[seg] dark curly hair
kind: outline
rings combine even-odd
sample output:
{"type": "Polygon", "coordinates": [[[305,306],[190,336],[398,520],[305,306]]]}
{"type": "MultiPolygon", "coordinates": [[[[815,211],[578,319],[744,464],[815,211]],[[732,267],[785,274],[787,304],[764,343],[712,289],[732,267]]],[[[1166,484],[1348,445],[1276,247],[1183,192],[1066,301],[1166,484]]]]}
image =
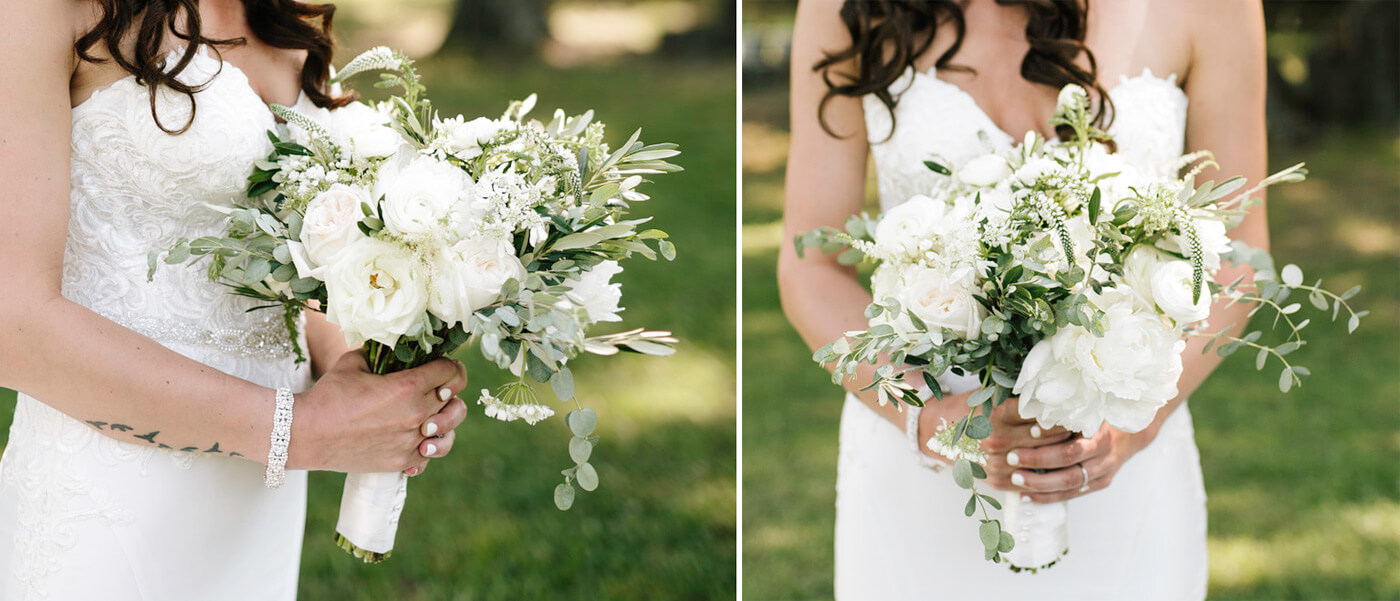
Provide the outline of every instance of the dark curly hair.
{"type": "MultiPolygon", "coordinates": [[[[207,45],[217,51],[219,47],[246,44],[245,38],[218,40],[204,37],[196,0],[98,0],[103,15],[95,27],[77,40],[74,47],[81,60],[100,64],[109,60],[92,54],[93,47],[102,43],[113,61],[150,90],[151,114],[160,128],[170,134],[183,133],[193,124],[195,104],[194,94],[208,84],[189,85],[176,78],[191,62],[200,45],[207,45]],[[156,90],[162,86],[186,95],[192,104],[189,120],[180,129],[171,129],[162,124],[156,109],[156,90]],[[183,50],[174,65],[166,65],[166,55],[162,48],[168,33],[185,42],[183,50]],[[134,34],[134,45],[128,54],[122,50],[123,41],[134,34]]],[[[277,48],[307,50],[307,57],[300,76],[302,91],[319,107],[336,108],[354,100],[353,94],[331,96],[326,89],[334,45],[330,26],[336,8],[330,4],[311,5],[293,0],[243,0],[248,25],[259,40],[277,48]]]]}
{"type": "MultiPolygon", "coordinates": [[[[838,96],[859,97],[873,93],[892,113],[899,100],[889,90],[890,85],[931,48],[937,26],[943,22],[951,23],[956,36],[949,48],[937,58],[936,69],[970,71],[968,67],[949,64],[961,45],[967,30],[962,4],[951,0],[846,0],[839,13],[852,40],[851,47],[828,54],[812,68],[821,73],[828,89],[819,104],[818,117],[824,130],[833,135],[823,114],[829,101],[838,96]],[[857,71],[855,75],[833,74],[832,67],[853,60],[857,71]]],[[[1111,102],[1105,90],[1097,80],[1097,66],[1093,54],[1084,43],[1087,27],[1088,0],[995,0],[999,5],[1024,5],[1029,15],[1025,33],[1030,49],[1022,60],[1020,72],[1025,80],[1059,88],[1070,83],[1078,84],[1101,100],[1093,121],[1101,129],[1107,129],[1111,102]],[[1077,64],[1074,59],[1082,53],[1087,57],[1088,69],[1077,64]]],[[[1073,133],[1063,126],[1056,132],[1063,138],[1073,133]]]]}

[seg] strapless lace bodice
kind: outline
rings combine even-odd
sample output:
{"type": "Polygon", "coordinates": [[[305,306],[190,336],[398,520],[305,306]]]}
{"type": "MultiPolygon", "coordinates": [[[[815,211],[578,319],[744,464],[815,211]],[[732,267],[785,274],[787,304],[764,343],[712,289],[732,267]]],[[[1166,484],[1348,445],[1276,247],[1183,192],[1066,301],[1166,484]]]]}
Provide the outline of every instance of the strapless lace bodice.
{"type": "MultiPolygon", "coordinates": [[[[188,84],[207,84],[194,106],[195,118],[186,132],[170,136],[153,121],[147,88],[128,77],[98,91],[73,110],[71,153],[71,208],[62,287],[64,296],[114,321],[157,340],[209,346],[240,353],[287,353],[285,330],[276,311],[245,312],[253,301],[228,294],[228,288],[210,282],[205,270],[184,265],[160,265],[152,281],[147,281],[147,252],[168,247],[178,239],[218,234],[226,217],[212,207],[228,207],[241,200],[253,162],[272,150],[265,132],[274,126],[273,116],[239,69],[200,52],[179,78],[188,84]]],[[[157,113],[165,126],[176,130],[188,121],[192,106],[185,96],[162,87],[157,96],[157,113]]]]}
{"type": "MultiPolygon", "coordinates": [[[[221,446],[171,448],[146,424],[112,425],[101,432],[79,420],[21,393],[0,469],[0,599],[262,599],[291,600],[295,594],[305,507],[305,473],[292,471],[282,489],[266,489],[260,464],[233,458],[221,446]]],[[[209,280],[206,265],[162,264],[148,282],[148,252],[170,247],[176,240],[220,233],[226,216],[218,210],[242,202],[252,164],[272,150],[265,132],[275,126],[273,116],[241,71],[201,50],[178,78],[201,87],[188,131],[168,135],[152,118],[149,91],[130,76],[96,92],[72,111],[70,212],[62,284],[63,296],[198,362],[264,386],[305,390],[310,384],[310,366],[296,362],[280,309],[246,312],[256,304],[209,280]]],[[[163,88],[157,94],[157,112],[164,126],[182,128],[192,114],[189,97],[163,88]]],[[[111,420],[110,416],[95,414],[80,419],[111,420]]]]}
{"type": "MultiPolygon", "coordinates": [[[[882,208],[887,209],[917,194],[927,194],[939,176],[925,168],[922,162],[936,156],[956,166],[990,150],[979,137],[980,131],[996,151],[1006,149],[1021,141],[1000,130],[969,94],[953,84],[937,78],[933,72],[919,72],[911,68],[889,88],[899,98],[893,122],[889,111],[872,94],[863,99],[866,126],[876,167],[882,208]]],[[[1145,70],[1138,77],[1124,77],[1108,90],[1115,112],[1110,130],[1125,161],[1154,176],[1173,169],[1183,150],[1187,101],[1185,94],[1175,84],[1175,75],[1162,79],[1145,70]]]]}

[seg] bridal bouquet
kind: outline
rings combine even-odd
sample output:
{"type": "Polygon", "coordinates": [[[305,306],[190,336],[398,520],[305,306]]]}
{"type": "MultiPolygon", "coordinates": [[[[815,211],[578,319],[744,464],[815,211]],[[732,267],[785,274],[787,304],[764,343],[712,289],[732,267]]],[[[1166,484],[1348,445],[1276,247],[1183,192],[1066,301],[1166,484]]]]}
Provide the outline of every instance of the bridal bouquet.
{"type": "MultiPolygon", "coordinates": [[[[208,258],[209,276],[240,294],[284,310],[294,348],[300,311],[322,310],[354,346],[362,346],[372,370],[382,374],[421,365],[476,340],[485,356],[517,378],[494,392],[482,390],[479,400],[488,416],[533,424],[552,415],[526,379],[548,384],[560,401],[573,399],[573,376],[566,362],[583,351],[608,356],[623,351],[669,356],[676,341],[668,332],[635,330],[593,336],[588,331],[599,322],[619,322],[621,288],[610,280],[623,269],[618,262],[633,255],[674,258],[674,248],[662,230],[640,228],[649,218],[627,219],[633,203],[649,199],[639,189],[646,176],[680,170],[665,160],[678,154],[675,144],[642,145],[638,131],[616,150],[604,143],[604,125],[592,120],[592,111],[571,117],[558,110],[548,123],[526,119],[536,97],[512,103],[500,119],[443,117],[434,111],[410,59],[383,46],[360,54],[332,79],[335,83],[368,71],[383,71],[379,85],[403,90],[386,101],[304,113],[274,105],[287,126],[269,134],[274,151],[252,169],[247,205],[230,210],[224,235],[177,241],[163,259],[172,264],[208,258]]],[[[337,529],[338,544],[368,562],[388,557],[406,494],[406,475],[348,474],[337,529]]],[[[598,486],[598,473],[589,461],[595,442],[596,413],[581,406],[567,415],[571,464],[553,494],[558,508],[569,509],[577,486],[591,492],[598,486]]],[[[161,251],[149,257],[154,271],[161,251]]]]}
{"type": "Polygon", "coordinates": [[[917,371],[935,399],[942,399],[941,375],[976,376],[981,386],[968,397],[968,415],[939,429],[927,446],[955,461],[951,474],[958,485],[971,491],[965,514],[981,513],[980,537],[988,560],[1006,560],[1016,570],[1051,566],[1066,550],[1065,503],[1021,505],[1016,495],[1007,496],[1006,528],[987,509],[1003,509],[996,498],[978,491],[975,481],[986,477],[979,441],[992,434],[991,411],[1009,397],[1019,396],[1019,414],[1047,429],[1056,425],[1089,436],[1104,423],[1131,433],[1149,426],[1158,410],[1177,395],[1186,336],[1210,336],[1221,357],[1247,346],[1257,351],[1256,367],[1261,370],[1272,360],[1280,366],[1279,388],[1286,392],[1310,372],[1287,357],[1305,343],[1300,333],[1310,322],[1297,317],[1302,304],[1287,301],[1295,291],[1305,292],[1311,305],[1336,317],[1345,308],[1352,332],[1365,312],[1354,312],[1347,302],[1360,288],[1337,295],[1305,282],[1297,265],[1276,271],[1270,254],[1230,240],[1226,234],[1257,200],[1253,194],[1273,184],[1301,181],[1307,173],[1299,163],[1242,192],[1243,178],[1193,186],[1193,177],[1212,162],[1207,152],[1182,156],[1173,174],[1150,173],[1110,153],[1111,137],[1091,126],[1085,90],[1072,84],[1062,90],[1052,125],[1074,129],[1067,143],[1049,143],[1032,132],[1019,148],[986,154],[955,166],[927,160],[926,167],[941,175],[928,196],[916,196],[876,217],[851,216],[842,231],[829,227],[799,235],[795,245],[837,253],[840,264],[876,263],[871,280],[874,301],[865,312],[871,326],[818,349],[813,360],[832,365],[834,382],[853,376],[860,363],[880,364],[872,384],[881,403],[924,404],[905,376],[917,371]],[[1257,330],[1239,337],[1204,333],[1213,300],[1255,304],[1251,314],[1267,307],[1289,332],[1283,343],[1266,345],[1257,330]],[[1254,282],[1215,283],[1222,259],[1254,267],[1254,282]],[[1033,533],[1027,545],[1018,546],[1009,532],[1017,519],[1033,533]]]}

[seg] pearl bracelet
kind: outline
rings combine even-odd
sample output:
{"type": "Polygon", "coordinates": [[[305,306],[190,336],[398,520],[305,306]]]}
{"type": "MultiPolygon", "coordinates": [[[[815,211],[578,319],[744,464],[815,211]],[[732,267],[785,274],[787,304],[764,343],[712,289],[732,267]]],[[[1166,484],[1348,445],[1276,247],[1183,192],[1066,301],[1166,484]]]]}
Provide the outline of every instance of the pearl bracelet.
{"type": "Polygon", "coordinates": [[[285,466],[288,459],[288,448],[290,440],[293,415],[294,394],[286,387],[276,389],[276,406],[273,418],[273,425],[270,438],[271,441],[265,475],[265,483],[268,488],[278,488],[283,484],[285,473],[285,466]]]}
{"type": "Polygon", "coordinates": [[[905,432],[914,453],[922,466],[936,472],[940,471],[945,467],[943,463],[931,458],[922,452],[919,442],[919,420],[923,408],[914,406],[905,406],[904,410],[906,418],[905,432]]]}

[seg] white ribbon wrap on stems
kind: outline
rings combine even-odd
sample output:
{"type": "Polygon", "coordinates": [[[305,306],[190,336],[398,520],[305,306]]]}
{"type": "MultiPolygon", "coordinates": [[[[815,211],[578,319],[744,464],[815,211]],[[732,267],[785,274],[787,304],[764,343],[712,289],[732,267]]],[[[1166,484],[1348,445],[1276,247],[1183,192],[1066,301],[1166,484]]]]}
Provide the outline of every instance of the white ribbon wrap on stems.
{"type": "Polygon", "coordinates": [[[336,530],[339,544],[348,551],[370,563],[376,563],[389,556],[392,550],[399,520],[406,498],[407,476],[401,472],[383,473],[347,473],[336,530]]]}
{"type": "Polygon", "coordinates": [[[1019,495],[1013,492],[1006,495],[1003,505],[1004,530],[1014,537],[1015,547],[1003,555],[1013,571],[1029,570],[1034,571],[1051,567],[1068,551],[1067,502],[1061,501],[1043,504],[1022,501],[1019,495]]]}

